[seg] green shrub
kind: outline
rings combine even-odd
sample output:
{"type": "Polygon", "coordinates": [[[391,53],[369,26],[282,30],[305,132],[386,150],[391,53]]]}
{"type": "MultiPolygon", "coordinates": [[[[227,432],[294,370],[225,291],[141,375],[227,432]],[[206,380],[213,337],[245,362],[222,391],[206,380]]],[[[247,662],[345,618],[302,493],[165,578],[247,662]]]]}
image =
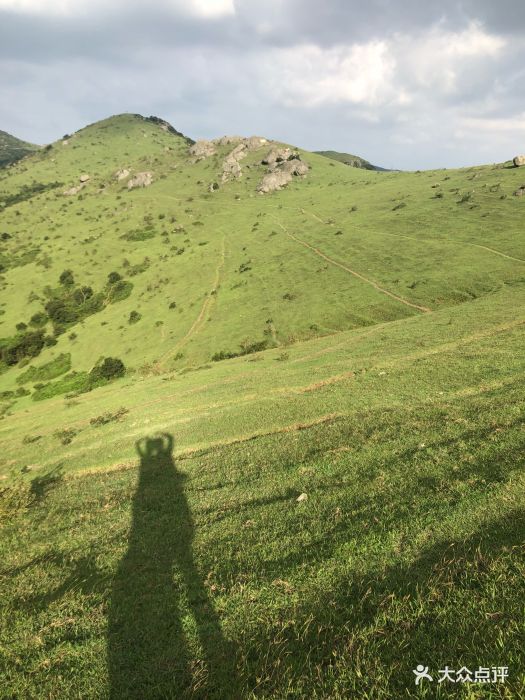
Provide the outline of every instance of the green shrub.
{"type": "Polygon", "coordinates": [[[29,324],[36,327],[41,327],[46,325],[48,318],[46,314],[42,312],[37,312],[30,318],[29,324]]]}
{"type": "Polygon", "coordinates": [[[108,284],[112,285],[113,284],[114,284],[122,279],[122,277],[118,272],[114,271],[108,274],[108,284]]]}
{"type": "Polygon", "coordinates": [[[24,384],[30,382],[53,379],[67,372],[71,369],[71,356],[69,352],[61,354],[53,360],[39,367],[30,366],[26,371],[19,376],[15,381],[19,384],[24,384]]]}
{"type": "Polygon", "coordinates": [[[152,229],[136,229],[129,232],[120,236],[121,239],[129,241],[142,241],[147,240],[152,238],[156,236],[156,231],[152,229]]]}
{"type": "Polygon", "coordinates": [[[13,338],[0,341],[0,359],[8,365],[13,365],[25,357],[36,357],[41,351],[45,344],[44,335],[44,330],[38,330],[19,334],[13,338]]]}
{"type": "Polygon", "coordinates": [[[118,358],[105,357],[100,359],[89,373],[90,381],[93,384],[99,381],[109,381],[120,377],[125,374],[125,364],[118,358]]]}
{"type": "Polygon", "coordinates": [[[73,273],[71,270],[67,269],[62,272],[59,278],[60,285],[61,284],[65,286],[70,286],[74,285],[74,278],[73,273]]]}
{"type": "Polygon", "coordinates": [[[90,419],[90,424],[94,427],[99,427],[107,424],[111,422],[118,421],[125,415],[130,411],[124,407],[122,407],[116,411],[112,413],[108,412],[94,418],[90,419]]]}
{"type": "Polygon", "coordinates": [[[129,316],[128,321],[129,324],[133,324],[139,321],[142,317],[140,313],[135,310],[131,312],[129,316]]]}
{"type": "Polygon", "coordinates": [[[71,372],[55,382],[51,382],[36,386],[32,396],[32,400],[37,401],[48,399],[58,395],[69,393],[75,393],[73,394],[83,393],[90,390],[89,375],[85,372],[71,372]]]}
{"type": "Polygon", "coordinates": [[[129,297],[133,288],[133,283],[129,281],[121,279],[110,286],[108,293],[108,299],[109,303],[113,303],[124,300],[129,297]]]}

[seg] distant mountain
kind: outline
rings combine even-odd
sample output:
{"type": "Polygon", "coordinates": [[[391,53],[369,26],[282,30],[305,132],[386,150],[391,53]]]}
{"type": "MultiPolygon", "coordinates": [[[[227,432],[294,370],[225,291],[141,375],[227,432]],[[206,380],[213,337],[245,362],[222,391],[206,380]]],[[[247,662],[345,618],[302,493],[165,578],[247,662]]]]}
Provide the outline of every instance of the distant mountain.
{"type": "Polygon", "coordinates": [[[321,155],[327,158],[341,162],[352,167],[377,171],[386,171],[387,169],[377,166],[358,156],[351,154],[328,150],[330,151],[314,151],[315,154],[321,155]]]}
{"type": "Polygon", "coordinates": [[[19,160],[28,154],[38,149],[38,146],[28,143],[17,138],[4,131],[0,131],[0,168],[4,167],[19,160]]]}

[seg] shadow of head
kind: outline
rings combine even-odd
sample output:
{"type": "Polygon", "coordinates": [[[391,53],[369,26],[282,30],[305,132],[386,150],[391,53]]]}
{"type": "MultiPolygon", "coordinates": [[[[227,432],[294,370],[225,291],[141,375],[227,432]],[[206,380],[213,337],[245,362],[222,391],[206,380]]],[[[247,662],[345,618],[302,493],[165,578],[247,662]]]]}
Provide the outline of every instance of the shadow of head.
{"type": "Polygon", "coordinates": [[[171,460],[171,456],[173,448],[173,436],[167,433],[163,433],[156,436],[151,436],[140,439],[136,444],[137,451],[142,460],[152,461],[171,460]]]}

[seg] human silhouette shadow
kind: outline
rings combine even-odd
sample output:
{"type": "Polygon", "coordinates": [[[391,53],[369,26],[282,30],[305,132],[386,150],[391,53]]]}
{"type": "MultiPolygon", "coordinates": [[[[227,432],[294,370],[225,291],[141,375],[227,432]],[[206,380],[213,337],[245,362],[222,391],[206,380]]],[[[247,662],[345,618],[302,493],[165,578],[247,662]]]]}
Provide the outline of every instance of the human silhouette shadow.
{"type": "Polygon", "coordinates": [[[235,698],[235,689],[231,650],[223,637],[219,621],[193,559],[192,548],[194,525],[183,487],[186,476],[177,470],[172,457],[173,441],[172,435],[164,434],[139,440],[136,445],[140,458],[139,483],[132,503],[132,521],[127,551],[119,566],[114,581],[108,619],[108,660],[110,684],[110,696],[113,700],[161,698],[235,698]]]}

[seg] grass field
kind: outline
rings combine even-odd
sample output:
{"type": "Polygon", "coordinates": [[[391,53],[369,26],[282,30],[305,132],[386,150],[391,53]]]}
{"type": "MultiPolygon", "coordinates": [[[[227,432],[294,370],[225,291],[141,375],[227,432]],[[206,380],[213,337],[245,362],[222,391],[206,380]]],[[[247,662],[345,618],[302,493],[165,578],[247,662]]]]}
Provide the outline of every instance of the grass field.
{"type": "Polygon", "coordinates": [[[503,164],[457,170],[407,173],[362,171],[300,150],[311,171],[278,193],[256,195],[268,145],[242,159],[243,177],[209,192],[232,145],[218,146],[216,155],[193,163],[185,139],[135,115],[124,115],[91,126],[0,173],[1,350],[29,331],[18,326],[46,309],[47,299],[69,299],[73,285],[58,278],[70,269],[76,285],[89,285],[100,304],[59,329],[50,317],[42,319],[49,342],[36,354],[0,367],[1,582],[0,698],[364,698],[525,698],[525,443],[524,422],[525,269],[524,200],[512,194],[523,181],[522,171],[503,164]],[[436,678],[439,668],[509,667],[506,683],[415,684],[413,669],[422,662],[436,678]],[[75,389],[101,357],[121,358],[126,374],[89,391],[75,389]],[[113,175],[120,168],[153,172],[153,185],[131,191],[113,175]],[[63,195],[85,173],[91,177],[78,195],[63,195]],[[107,277],[113,271],[128,284],[120,295],[107,277]]]}

